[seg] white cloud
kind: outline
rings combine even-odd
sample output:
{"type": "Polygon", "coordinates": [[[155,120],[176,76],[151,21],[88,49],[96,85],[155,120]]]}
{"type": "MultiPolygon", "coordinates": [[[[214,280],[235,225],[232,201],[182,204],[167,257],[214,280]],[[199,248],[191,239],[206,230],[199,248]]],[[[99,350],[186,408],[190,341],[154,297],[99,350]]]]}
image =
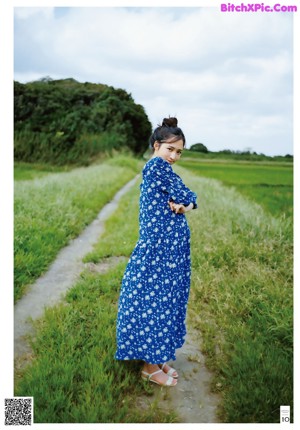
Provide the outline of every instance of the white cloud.
{"type": "Polygon", "coordinates": [[[30,18],[37,18],[37,16],[45,18],[52,18],[54,15],[54,7],[46,7],[48,8],[42,7],[17,7],[14,14],[17,19],[23,20],[27,20],[30,18]]]}
{"type": "Polygon", "coordinates": [[[287,14],[225,14],[214,8],[72,8],[61,10],[50,8],[17,8],[15,14],[15,80],[26,81],[48,75],[54,78],[72,77],[80,81],[100,82],[126,89],[136,101],[144,106],[154,127],[164,116],[176,114],[190,144],[204,140],[210,150],[251,148],[257,152],[292,154],[292,16],[287,14]]]}

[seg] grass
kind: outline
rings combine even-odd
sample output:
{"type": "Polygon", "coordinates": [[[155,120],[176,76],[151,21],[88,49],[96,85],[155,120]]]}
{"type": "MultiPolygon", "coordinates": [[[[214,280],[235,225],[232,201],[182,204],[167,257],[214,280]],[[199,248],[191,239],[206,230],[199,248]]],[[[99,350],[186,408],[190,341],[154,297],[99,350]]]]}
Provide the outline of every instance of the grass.
{"type": "MultiPolygon", "coordinates": [[[[225,186],[220,181],[195,175],[179,167],[178,172],[199,197],[199,209],[187,214],[192,234],[192,285],[188,311],[188,323],[201,333],[201,347],[206,357],[206,365],[215,373],[211,389],[222,393],[223,403],[219,409],[220,422],[237,423],[279,423],[279,405],[290,404],[293,417],[293,287],[292,219],[285,217],[274,217],[260,206],[241,195],[235,188],[225,186]]],[[[79,283],[69,291],[65,303],[47,311],[44,319],[39,321],[37,336],[33,343],[35,358],[33,364],[17,375],[15,395],[35,397],[35,422],[176,422],[174,414],[162,415],[157,407],[145,412],[134,407],[137,395],[145,390],[137,371],[137,363],[119,363],[114,360],[116,307],[124,267],[123,263],[105,275],[84,272],[79,283]]],[[[106,222],[106,231],[93,251],[84,259],[96,263],[109,256],[130,254],[138,235],[138,183],[122,198],[116,213],[106,222]]]]}
{"type": "Polygon", "coordinates": [[[19,299],[26,291],[26,287],[36,279],[48,268],[60,249],[81,232],[95,217],[99,211],[114,195],[120,188],[140,170],[140,161],[127,157],[116,157],[99,165],[86,168],[79,168],[68,172],[52,173],[42,177],[37,177],[32,180],[20,180],[15,182],[15,205],[14,222],[15,236],[14,249],[15,255],[14,259],[15,269],[15,300],[19,299]]]}
{"type": "Polygon", "coordinates": [[[223,160],[213,161],[215,160],[187,159],[183,159],[181,165],[199,176],[212,178],[220,180],[226,185],[235,188],[244,195],[252,200],[257,202],[274,216],[284,216],[291,217],[293,214],[293,167],[292,163],[285,163],[271,162],[267,163],[259,162],[247,162],[227,160],[223,160]]]}
{"type": "Polygon", "coordinates": [[[45,176],[51,173],[66,172],[71,170],[71,167],[67,166],[54,166],[47,164],[28,163],[24,162],[15,162],[14,167],[14,181],[23,180],[29,180],[45,176]]]}
{"type": "Polygon", "coordinates": [[[215,379],[212,387],[217,391],[222,391],[224,401],[220,414],[222,421],[237,423],[278,423],[280,405],[284,404],[293,405],[293,258],[291,221],[272,217],[258,206],[247,201],[233,189],[226,188],[212,180],[201,178],[202,189],[198,192],[204,202],[198,213],[192,213],[190,219],[193,240],[192,245],[193,271],[189,321],[202,335],[202,350],[207,356],[206,364],[214,371],[215,379]]]}
{"type": "Polygon", "coordinates": [[[139,376],[140,362],[119,362],[114,359],[115,346],[115,323],[120,282],[125,266],[121,264],[101,276],[85,271],[80,280],[67,294],[65,303],[46,310],[44,318],[36,323],[38,332],[34,345],[35,358],[24,374],[18,374],[16,378],[15,396],[33,396],[35,404],[34,423],[117,423],[174,422],[176,418],[174,413],[162,413],[159,408],[140,409],[135,403],[137,396],[146,392],[150,395],[154,392],[139,376]]]}
{"type": "Polygon", "coordinates": [[[137,240],[138,236],[139,190],[140,181],[138,181],[120,202],[119,207],[105,223],[105,230],[92,252],[86,255],[83,261],[96,263],[100,262],[104,259],[114,256],[123,256],[130,257],[134,246],[137,240]]]}
{"type": "Polygon", "coordinates": [[[293,164],[293,156],[289,154],[284,156],[280,155],[274,156],[269,156],[262,154],[249,153],[241,152],[242,153],[234,152],[212,152],[210,151],[206,153],[199,152],[197,151],[185,150],[185,158],[201,160],[206,161],[206,160],[210,161],[212,160],[223,163],[227,161],[232,162],[233,160],[246,163],[259,163],[257,164],[269,163],[273,164],[278,163],[293,164]]]}
{"type": "MultiPolygon", "coordinates": [[[[194,325],[203,337],[203,346],[207,359],[207,365],[216,373],[212,389],[223,393],[224,404],[220,410],[221,420],[225,422],[278,422],[280,404],[293,404],[293,352],[292,225],[288,219],[274,218],[259,206],[246,199],[232,188],[224,187],[220,182],[205,178],[200,178],[184,173],[188,184],[198,192],[200,208],[188,215],[192,233],[192,250],[193,272],[191,298],[189,306],[189,324],[194,325]]],[[[119,209],[106,225],[106,233],[93,252],[85,259],[96,262],[110,255],[128,255],[134,245],[138,230],[136,209],[131,212],[136,204],[135,188],[124,199],[119,209]]]]}

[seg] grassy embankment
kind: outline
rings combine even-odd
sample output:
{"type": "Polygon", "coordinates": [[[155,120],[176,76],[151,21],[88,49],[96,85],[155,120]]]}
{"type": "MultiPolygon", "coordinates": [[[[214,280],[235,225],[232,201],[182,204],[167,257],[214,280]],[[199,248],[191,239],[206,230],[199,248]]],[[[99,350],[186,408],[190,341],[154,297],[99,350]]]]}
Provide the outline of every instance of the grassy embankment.
{"type": "Polygon", "coordinates": [[[15,300],[19,299],[23,294],[27,286],[40,276],[49,266],[61,248],[80,233],[95,217],[101,208],[113,197],[116,192],[140,170],[140,161],[127,157],[116,157],[101,164],[85,168],[70,169],[49,167],[40,165],[16,164],[14,176],[18,179],[15,183],[14,231],[15,239],[14,243],[15,287],[15,300]]]}
{"type": "MultiPolygon", "coordinates": [[[[279,405],[292,403],[292,233],[289,219],[273,217],[258,205],[246,199],[235,190],[211,179],[198,177],[180,169],[187,184],[199,194],[199,209],[188,215],[192,233],[192,250],[193,272],[191,298],[189,305],[189,323],[198,329],[202,336],[202,348],[206,355],[208,365],[214,372],[213,389],[222,392],[224,401],[219,413],[223,422],[279,422],[279,405]]],[[[135,364],[116,362],[113,358],[115,347],[115,320],[118,295],[124,264],[120,264],[105,275],[84,272],[80,281],[66,296],[67,305],[61,304],[47,311],[44,318],[37,323],[38,333],[34,343],[35,359],[32,365],[18,378],[15,395],[35,396],[35,422],[173,422],[174,415],[163,415],[156,406],[142,413],[132,406],[136,395],[146,389],[141,381],[135,364]]],[[[122,200],[119,208],[106,224],[106,232],[86,261],[98,262],[109,256],[129,255],[137,237],[138,183],[122,200]]]]}

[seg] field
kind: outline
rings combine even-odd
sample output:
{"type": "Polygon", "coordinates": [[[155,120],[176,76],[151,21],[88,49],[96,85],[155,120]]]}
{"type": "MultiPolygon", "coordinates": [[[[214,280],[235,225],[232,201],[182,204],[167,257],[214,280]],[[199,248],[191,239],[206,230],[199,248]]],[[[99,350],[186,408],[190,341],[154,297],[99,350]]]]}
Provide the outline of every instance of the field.
{"type": "MultiPolygon", "coordinates": [[[[212,390],[222,393],[223,402],[219,412],[221,422],[234,423],[278,423],[280,404],[293,405],[293,278],[292,201],[289,194],[292,190],[292,170],[286,166],[242,165],[219,163],[219,167],[189,160],[184,160],[176,170],[199,196],[199,208],[188,215],[192,236],[192,284],[188,315],[188,325],[199,331],[199,341],[206,356],[206,364],[214,373],[212,390]],[[271,198],[261,204],[263,197],[257,183],[283,187],[283,193],[277,199],[273,187],[264,187],[271,192],[271,198]]],[[[142,414],[135,405],[136,396],[147,388],[141,380],[135,364],[116,362],[113,358],[115,347],[115,321],[119,288],[125,264],[123,261],[104,275],[85,270],[77,284],[67,293],[66,302],[47,310],[44,318],[37,322],[37,336],[33,343],[34,359],[31,366],[16,374],[15,396],[35,396],[35,422],[158,422],[176,422],[176,410],[163,415],[157,406],[142,414]]],[[[107,220],[105,232],[92,252],[84,259],[96,264],[116,256],[129,257],[138,235],[138,183],[122,200],[117,211],[107,220]]],[[[26,181],[27,187],[36,195],[35,181],[26,181]]],[[[71,207],[62,205],[62,210],[66,216],[71,207]]],[[[17,239],[21,242],[24,231],[19,229],[17,239]]],[[[82,177],[89,174],[88,168],[80,172],[82,177]]]]}
{"type": "Polygon", "coordinates": [[[235,187],[239,192],[260,204],[265,209],[275,216],[282,216],[283,214],[288,217],[293,216],[293,167],[292,163],[282,162],[257,162],[222,160],[210,160],[190,158],[188,153],[181,161],[181,166],[186,168],[200,176],[218,179],[228,186],[235,187]]]}
{"type": "Polygon", "coordinates": [[[35,167],[24,163],[15,165],[15,177],[19,180],[15,181],[14,222],[14,242],[15,300],[19,299],[26,291],[26,287],[30,284],[48,268],[60,249],[81,232],[96,216],[99,211],[125,183],[135,176],[140,169],[140,161],[127,157],[116,157],[102,164],[85,168],[72,169],[54,168],[40,165],[35,167]]]}

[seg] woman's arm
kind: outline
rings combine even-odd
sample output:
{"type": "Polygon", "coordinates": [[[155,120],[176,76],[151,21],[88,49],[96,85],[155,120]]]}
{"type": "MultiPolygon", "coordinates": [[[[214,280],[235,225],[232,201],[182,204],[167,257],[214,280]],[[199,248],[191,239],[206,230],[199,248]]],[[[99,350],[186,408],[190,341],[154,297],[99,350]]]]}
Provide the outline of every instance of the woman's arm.
{"type": "Polygon", "coordinates": [[[166,161],[159,157],[156,157],[148,167],[147,171],[144,172],[144,178],[149,181],[150,187],[156,187],[160,188],[163,192],[169,195],[169,200],[175,204],[180,204],[186,208],[181,210],[185,212],[177,212],[179,213],[183,213],[188,211],[192,209],[197,207],[196,201],[197,197],[195,193],[193,192],[187,187],[185,185],[179,176],[174,173],[170,165],[166,161]],[[190,208],[190,204],[193,203],[193,207],[190,208]],[[186,210],[188,208],[190,209],[186,210]]]}

